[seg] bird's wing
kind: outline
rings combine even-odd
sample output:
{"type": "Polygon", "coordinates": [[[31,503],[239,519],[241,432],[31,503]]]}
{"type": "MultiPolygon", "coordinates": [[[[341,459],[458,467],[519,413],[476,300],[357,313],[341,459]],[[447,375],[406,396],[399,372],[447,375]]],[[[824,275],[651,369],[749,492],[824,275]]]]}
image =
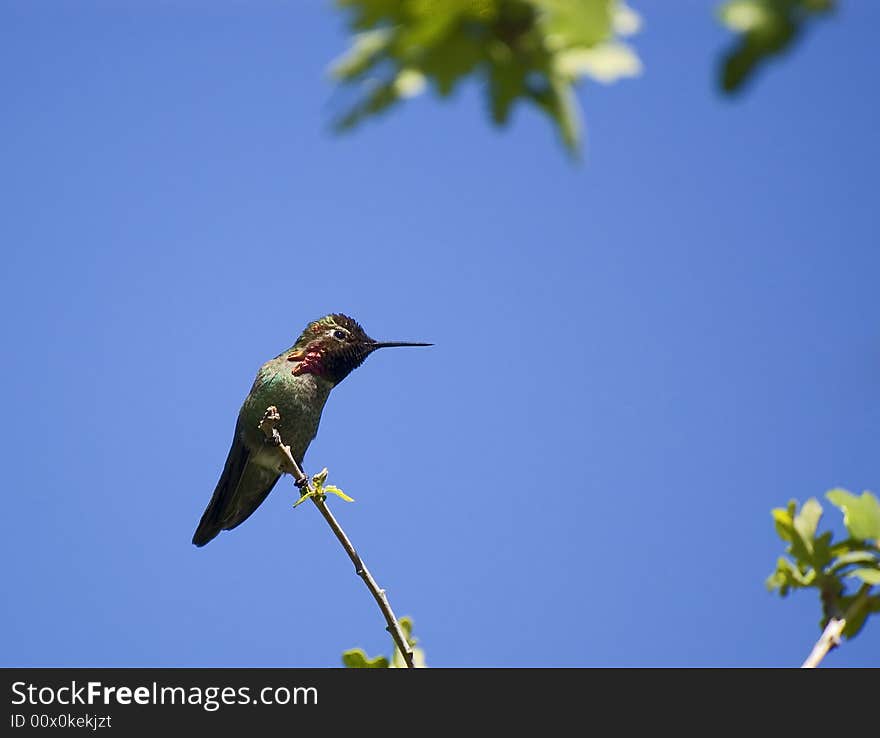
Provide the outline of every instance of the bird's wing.
{"type": "Polygon", "coordinates": [[[244,522],[260,505],[275,485],[280,475],[253,462],[249,451],[241,439],[237,428],[225,465],[210,502],[204,512],[192,540],[196,546],[203,546],[219,534],[220,530],[229,530],[244,522]]]}

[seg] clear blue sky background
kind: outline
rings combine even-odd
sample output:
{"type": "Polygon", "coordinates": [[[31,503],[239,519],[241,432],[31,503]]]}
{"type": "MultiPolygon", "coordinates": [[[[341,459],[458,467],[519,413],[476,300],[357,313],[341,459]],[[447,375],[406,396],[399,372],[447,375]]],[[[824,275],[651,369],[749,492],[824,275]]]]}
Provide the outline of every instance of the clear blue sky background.
{"type": "MultiPolygon", "coordinates": [[[[349,646],[388,653],[389,641],[375,605],[315,509],[291,507],[295,491],[285,481],[245,525],[198,550],[189,541],[225,460],[238,408],[260,364],[291,344],[307,321],[333,310],[353,314],[377,338],[435,341],[436,348],[378,353],[333,392],[306,469],[331,468],[331,479],[358,500],[331,503],[400,614],[412,614],[430,665],[798,665],[818,635],[818,599],[810,592],[782,601],[763,588],[782,546],[772,529],[770,508],[837,487],[880,488],[880,361],[878,211],[877,3],[850,0],[734,102],[714,89],[715,60],[729,40],[712,18],[713,2],[634,3],[647,22],[636,43],[647,68],[642,80],[582,89],[590,146],[584,166],[569,163],[542,117],[523,108],[503,133],[488,126],[479,90],[470,86],[447,105],[427,96],[345,138],[327,132],[338,99],[324,72],[345,45],[343,18],[325,2],[6,2],[0,4],[0,132],[2,377],[6,400],[0,438],[4,462],[2,661],[3,665],[333,666],[349,646]]],[[[880,622],[828,659],[828,665],[878,665],[880,622]]]]}

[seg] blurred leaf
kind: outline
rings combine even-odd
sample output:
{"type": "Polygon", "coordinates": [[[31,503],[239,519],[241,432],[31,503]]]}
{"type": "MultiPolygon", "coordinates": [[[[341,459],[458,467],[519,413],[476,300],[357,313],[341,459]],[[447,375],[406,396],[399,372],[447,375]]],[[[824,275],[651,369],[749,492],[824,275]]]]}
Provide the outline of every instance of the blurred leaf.
{"type": "Polygon", "coordinates": [[[534,4],[540,10],[539,23],[545,34],[546,44],[549,49],[562,49],[577,46],[588,47],[608,39],[612,32],[613,9],[616,4],[613,0],[534,0],[534,4]]]}
{"type": "Polygon", "coordinates": [[[640,59],[627,44],[620,42],[609,42],[590,48],[576,48],[563,51],[556,55],[556,71],[572,79],[576,79],[581,76],[588,75],[600,82],[610,84],[624,77],[635,77],[641,75],[642,67],[640,59]]]}
{"type": "Polygon", "coordinates": [[[362,649],[356,648],[343,652],[342,656],[343,664],[348,668],[388,668],[389,664],[388,659],[383,656],[378,656],[370,660],[362,649]]]}
{"type": "MultiPolygon", "coordinates": [[[[874,595],[866,599],[864,606],[861,607],[854,616],[847,620],[843,632],[843,636],[847,639],[851,639],[859,633],[869,615],[880,612],[880,595],[874,595]]],[[[843,609],[847,611],[855,600],[856,596],[845,597],[841,600],[843,609]]]]}
{"type": "Polygon", "coordinates": [[[617,5],[613,12],[612,25],[613,31],[622,36],[628,36],[633,35],[639,32],[642,26],[642,19],[638,13],[621,0],[617,5]]]}
{"type": "Polygon", "coordinates": [[[826,493],[826,498],[833,504],[842,510],[844,514],[844,523],[850,535],[855,539],[874,541],[880,541],[880,502],[871,492],[864,491],[860,497],[842,489],[835,489],[826,493]]]}
{"type": "Polygon", "coordinates": [[[392,37],[391,31],[385,27],[371,31],[363,32],[353,36],[352,46],[345,54],[336,61],[332,63],[330,71],[331,75],[340,80],[353,79],[363,74],[379,61],[382,53],[387,49],[392,37]]]}
{"type": "Polygon", "coordinates": [[[521,96],[525,94],[525,84],[526,68],[511,58],[511,60],[493,63],[490,69],[489,89],[492,119],[497,124],[503,124],[507,122],[513,103],[521,96]]]}
{"type": "Polygon", "coordinates": [[[796,503],[791,501],[787,509],[775,508],[772,512],[777,532],[782,538],[790,543],[788,551],[800,562],[811,562],[813,558],[813,542],[811,536],[804,537],[795,521],[800,520],[800,528],[809,527],[810,513],[805,519],[796,514],[796,503]]]}
{"type": "Polygon", "coordinates": [[[458,82],[468,74],[474,71],[478,64],[484,61],[488,52],[482,43],[477,39],[469,35],[462,33],[448,37],[426,52],[422,64],[422,70],[427,77],[433,79],[440,94],[444,96],[450,94],[458,82]]]}
{"type": "Polygon", "coordinates": [[[766,585],[769,590],[779,590],[779,595],[785,597],[791,589],[810,586],[815,582],[815,570],[810,570],[806,573],[802,572],[796,565],[784,557],[780,557],[777,562],[777,568],[766,581],[766,585]]]}
{"type": "Polygon", "coordinates": [[[773,518],[776,531],[780,538],[785,541],[791,541],[791,530],[793,527],[793,522],[797,507],[797,502],[794,500],[790,500],[785,508],[775,508],[770,512],[773,518]]]}
{"type": "Polygon", "coordinates": [[[809,498],[803,505],[800,511],[795,516],[792,523],[803,539],[808,540],[812,540],[815,536],[819,521],[823,512],[821,505],[816,498],[809,498]]]}
{"type": "Polygon", "coordinates": [[[539,106],[548,112],[557,124],[562,140],[571,155],[577,155],[581,140],[581,122],[579,113],[571,83],[563,78],[555,75],[550,80],[550,85],[543,89],[533,89],[529,95],[537,102],[539,106]]]}
{"type": "Polygon", "coordinates": [[[846,576],[859,579],[864,583],[872,586],[880,584],[880,569],[874,568],[857,568],[847,573],[846,576]]]}
{"type": "Polygon", "coordinates": [[[332,75],[341,83],[357,85],[360,93],[354,104],[334,119],[335,130],[345,131],[431,86],[440,96],[448,96],[465,78],[483,83],[494,124],[506,124],[517,101],[534,103],[553,120],[568,151],[576,153],[582,140],[580,115],[572,83],[587,76],[605,84],[641,73],[641,63],[632,48],[615,40],[615,36],[636,33],[641,23],[638,15],[620,0],[403,0],[394,3],[383,0],[338,0],[337,4],[348,12],[352,38],[351,49],[332,66],[332,75]]]}
{"type": "Polygon", "coordinates": [[[835,573],[846,566],[854,564],[876,564],[880,566],[877,554],[873,554],[867,551],[852,551],[843,554],[836,557],[832,565],[829,570],[829,573],[835,573]]]}
{"type": "Polygon", "coordinates": [[[729,0],[720,7],[718,13],[721,22],[740,37],[722,61],[721,84],[724,91],[734,92],[740,89],[753,74],[757,67],[773,56],[783,53],[801,33],[806,25],[813,17],[831,10],[834,6],[834,0],[729,0]]]}

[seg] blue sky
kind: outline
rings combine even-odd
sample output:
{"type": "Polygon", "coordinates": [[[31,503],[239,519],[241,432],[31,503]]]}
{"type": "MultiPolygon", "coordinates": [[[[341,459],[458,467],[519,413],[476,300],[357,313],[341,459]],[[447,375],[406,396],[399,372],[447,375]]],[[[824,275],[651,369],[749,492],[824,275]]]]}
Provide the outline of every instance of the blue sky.
{"type": "MultiPolygon", "coordinates": [[[[647,69],[640,80],[581,89],[589,149],[582,167],[567,161],[544,119],[524,108],[502,133],[488,125],[478,88],[465,88],[448,104],[427,96],[342,138],[327,132],[338,99],[325,75],[327,65],[346,46],[342,17],[324,2],[7,2],[0,4],[0,190],[3,200],[0,304],[7,403],[0,438],[7,464],[3,526],[2,664],[18,666],[334,666],[345,648],[390,651],[380,614],[324,523],[309,505],[292,510],[294,487],[283,481],[247,523],[198,550],[189,541],[223,466],[238,409],[259,365],[291,344],[307,321],[334,310],[355,315],[375,338],[434,341],[435,348],[379,352],[333,392],[305,464],[312,473],[322,467],[357,503],[330,502],[399,614],[410,614],[433,666],[787,666],[800,664],[818,635],[818,599],[809,592],[781,601],[762,584],[781,551],[769,509],[841,486],[857,491],[880,488],[877,185],[880,153],[874,34],[880,7],[852,0],[732,101],[714,87],[715,59],[729,41],[712,17],[712,2],[634,3],[647,22],[635,42],[647,69]]],[[[877,666],[880,623],[871,623],[857,640],[828,657],[828,666],[877,666]]]]}

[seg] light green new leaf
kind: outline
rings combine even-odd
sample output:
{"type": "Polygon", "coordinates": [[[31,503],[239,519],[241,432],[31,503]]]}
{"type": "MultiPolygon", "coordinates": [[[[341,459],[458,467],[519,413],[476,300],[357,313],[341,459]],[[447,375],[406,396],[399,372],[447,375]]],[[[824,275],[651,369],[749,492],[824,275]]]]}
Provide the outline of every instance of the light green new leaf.
{"type": "Polygon", "coordinates": [[[343,652],[342,656],[343,664],[349,668],[388,668],[389,662],[387,658],[383,656],[378,656],[370,660],[362,649],[356,648],[343,652]]]}
{"type": "Polygon", "coordinates": [[[880,584],[880,569],[872,568],[859,568],[851,571],[845,576],[849,577],[856,578],[869,585],[876,585],[880,584]]]}
{"type": "Polygon", "coordinates": [[[774,520],[774,525],[777,533],[782,540],[787,541],[791,541],[791,531],[793,528],[793,522],[797,507],[797,500],[790,500],[785,508],[775,508],[771,510],[771,515],[774,520]]]}
{"type": "Polygon", "coordinates": [[[326,494],[333,494],[339,497],[343,500],[347,502],[354,502],[355,500],[347,495],[340,489],[333,485],[330,485],[322,487],[321,491],[326,494]]]}
{"type": "Polygon", "coordinates": [[[803,572],[793,563],[784,557],[780,557],[777,562],[777,569],[766,579],[766,585],[769,591],[778,590],[781,597],[787,596],[789,590],[812,585],[817,577],[814,569],[803,572]]]}
{"type": "Polygon", "coordinates": [[[381,59],[381,55],[387,48],[392,38],[391,29],[381,28],[375,30],[363,32],[355,35],[352,42],[352,47],[336,61],[331,64],[330,74],[337,79],[344,80],[355,79],[371,68],[381,59]]]}
{"type": "Polygon", "coordinates": [[[545,33],[545,42],[548,47],[555,50],[577,46],[591,46],[607,39],[612,34],[613,9],[617,0],[532,0],[532,4],[539,9],[539,24],[545,33]]]}
{"type": "Polygon", "coordinates": [[[875,554],[868,551],[850,551],[837,557],[830,568],[828,573],[835,574],[847,566],[854,564],[872,564],[880,568],[880,554],[875,554]]]}
{"type": "Polygon", "coordinates": [[[781,538],[790,543],[789,552],[795,557],[798,562],[810,563],[813,559],[812,537],[803,537],[795,524],[796,514],[795,516],[796,503],[792,500],[786,509],[777,508],[771,511],[777,531],[781,538]]]}
{"type": "MultiPolygon", "coordinates": [[[[412,634],[413,626],[413,620],[408,616],[403,616],[399,621],[405,638],[413,653],[413,664],[415,668],[427,668],[424,650],[416,646],[417,640],[412,634]]],[[[406,668],[406,664],[400,651],[395,644],[394,653],[389,668],[406,668]]]]}
{"type": "Polygon", "coordinates": [[[809,498],[803,505],[798,513],[794,516],[793,525],[804,540],[812,540],[815,536],[819,521],[823,512],[821,505],[816,498],[809,498]]]}
{"type": "Polygon", "coordinates": [[[842,510],[844,514],[844,523],[850,535],[855,539],[880,541],[880,501],[871,493],[867,491],[863,492],[861,496],[857,496],[843,489],[833,489],[826,494],[826,498],[833,504],[842,510]]]}

